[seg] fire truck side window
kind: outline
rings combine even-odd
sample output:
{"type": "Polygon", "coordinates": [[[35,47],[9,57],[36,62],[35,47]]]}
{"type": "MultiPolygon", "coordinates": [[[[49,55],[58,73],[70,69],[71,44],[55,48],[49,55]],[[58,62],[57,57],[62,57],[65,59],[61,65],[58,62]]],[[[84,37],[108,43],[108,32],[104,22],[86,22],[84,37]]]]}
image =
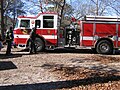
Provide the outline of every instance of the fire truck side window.
{"type": "Polygon", "coordinates": [[[35,20],[35,24],[37,28],[38,28],[42,27],[39,25],[41,25],[41,21],[39,20],[35,20]]]}
{"type": "Polygon", "coordinates": [[[54,16],[43,16],[43,28],[54,28],[54,16]]]}
{"type": "Polygon", "coordinates": [[[21,27],[29,28],[30,26],[30,20],[21,20],[20,28],[21,27]]]}

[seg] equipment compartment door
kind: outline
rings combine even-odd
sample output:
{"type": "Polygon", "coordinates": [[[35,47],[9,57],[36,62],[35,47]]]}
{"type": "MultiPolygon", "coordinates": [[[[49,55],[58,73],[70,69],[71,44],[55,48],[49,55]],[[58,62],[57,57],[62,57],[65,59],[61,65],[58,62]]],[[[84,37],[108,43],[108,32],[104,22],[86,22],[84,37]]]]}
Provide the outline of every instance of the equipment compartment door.
{"type": "Polygon", "coordinates": [[[93,23],[83,23],[83,37],[81,38],[82,40],[82,46],[93,46],[93,42],[94,38],[93,37],[94,30],[93,29],[93,23]]]}

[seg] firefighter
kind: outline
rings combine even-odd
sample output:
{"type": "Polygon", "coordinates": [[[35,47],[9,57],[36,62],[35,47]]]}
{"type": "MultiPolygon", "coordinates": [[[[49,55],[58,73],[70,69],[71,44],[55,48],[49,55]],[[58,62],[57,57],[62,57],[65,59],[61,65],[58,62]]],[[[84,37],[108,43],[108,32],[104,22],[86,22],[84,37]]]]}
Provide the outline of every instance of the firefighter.
{"type": "Polygon", "coordinates": [[[36,27],[34,28],[32,28],[30,35],[30,40],[31,44],[30,45],[30,54],[37,53],[36,50],[35,42],[36,34],[36,27]]]}
{"type": "Polygon", "coordinates": [[[6,40],[7,46],[6,55],[11,55],[11,50],[12,44],[14,37],[13,32],[13,28],[11,27],[7,30],[6,35],[6,40]]]}

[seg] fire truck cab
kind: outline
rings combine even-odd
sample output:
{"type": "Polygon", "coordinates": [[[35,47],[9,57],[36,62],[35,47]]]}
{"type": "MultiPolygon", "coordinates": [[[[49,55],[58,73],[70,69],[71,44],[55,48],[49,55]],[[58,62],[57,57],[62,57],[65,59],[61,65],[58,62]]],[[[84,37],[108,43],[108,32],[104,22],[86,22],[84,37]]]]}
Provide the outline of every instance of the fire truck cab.
{"type": "Polygon", "coordinates": [[[31,31],[31,29],[35,27],[35,24],[37,24],[37,28],[36,33],[37,34],[36,41],[36,46],[38,51],[40,51],[44,50],[45,47],[50,46],[57,46],[57,31],[58,27],[57,23],[58,25],[57,20],[58,16],[57,13],[51,13],[47,12],[45,13],[40,13],[36,16],[35,17],[31,17],[19,16],[17,19],[16,28],[15,26],[14,33],[14,43],[20,48],[25,48],[29,46],[29,36],[31,35],[29,35],[31,31]],[[34,22],[38,21],[37,22],[37,23],[34,22]]]}
{"type": "Polygon", "coordinates": [[[114,49],[118,49],[120,46],[120,17],[102,16],[86,16],[82,19],[84,20],[76,21],[74,21],[68,26],[64,28],[60,28],[59,25],[59,21],[57,13],[53,13],[49,12],[51,13],[39,13],[37,16],[33,17],[28,17],[22,16],[18,17],[18,22],[17,20],[16,26],[14,30],[14,41],[15,43],[19,48],[24,47],[24,48],[29,47],[29,36],[30,32],[33,27],[37,26],[36,35],[37,33],[36,41],[35,39],[37,51],[42,51],[46,48],[47,49],[52,49],[61,47],[63,48],[68,47],[81,48],[88,48],[92,49],[98,53],[103,54],[109,54],[113,53],[114,49]]]}

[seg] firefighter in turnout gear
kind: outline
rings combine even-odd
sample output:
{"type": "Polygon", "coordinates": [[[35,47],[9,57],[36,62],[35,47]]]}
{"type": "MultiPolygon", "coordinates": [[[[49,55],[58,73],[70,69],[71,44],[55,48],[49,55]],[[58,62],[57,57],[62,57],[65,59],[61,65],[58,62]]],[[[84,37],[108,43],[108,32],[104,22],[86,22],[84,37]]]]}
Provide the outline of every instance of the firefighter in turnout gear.
{"type": "Polygon", "coordinates": [[[34,28],[32,28],[32,30],[30,34],[30,42],[31,40],[30,44],[31,42],[30,47],[30,54],[34,53],[38,53],[36,51],[35,41],[36,35],[36,27],[34,28]]]}
{"type": "Polygon", "coordinates": [[[13,28],[11,27],[7,30],[6,34],[6,38],[7,48],[6,55],[10,55],[11,54],[11,50],[12,44],[14,37],[13,32],[13,28]]]}

